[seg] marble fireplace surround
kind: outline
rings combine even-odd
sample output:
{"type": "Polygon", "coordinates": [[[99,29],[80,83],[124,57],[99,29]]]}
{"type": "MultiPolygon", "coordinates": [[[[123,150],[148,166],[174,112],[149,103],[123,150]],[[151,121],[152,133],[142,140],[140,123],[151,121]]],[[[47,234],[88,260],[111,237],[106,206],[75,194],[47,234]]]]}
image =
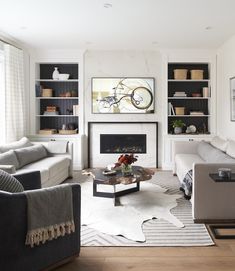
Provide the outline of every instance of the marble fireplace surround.
{"type": "Polygon", "coordinates": [[[100,153],[100,134],[146,134],[147,144],[147,149],[146,153],[137,154],[138,156],[138,161],[134,164],[146,167],[158,167],[158,122],[132,122],[88,122],[88,168],[104,167],[117,161],[120,154],[117,153],[115,154],[112,153],[108,154],[107,153],[103,154],[100,153]]]}

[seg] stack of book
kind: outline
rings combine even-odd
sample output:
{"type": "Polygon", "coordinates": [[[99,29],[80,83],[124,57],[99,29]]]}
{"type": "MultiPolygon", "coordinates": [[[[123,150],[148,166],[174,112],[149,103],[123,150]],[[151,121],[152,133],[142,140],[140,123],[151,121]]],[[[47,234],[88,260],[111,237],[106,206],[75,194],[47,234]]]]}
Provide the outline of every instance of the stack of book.
{"type": "Polygon", "coordinates": [[[204,112],[200,111],[190,111],[190,115],[199,116],[204,115],[204,112]]]}
{"type": "Polygon", "coordinates": [[[59,115],[59,113],[56,106],[47,106],[46,109],[46,111],[44,111],[44,115],[59,115]]]}
{"type": "Polygon", "coordinates": [[[187,97],[187,94],[183,91],[176,91],[173,96],[174,97],[187,97]]]}
{"type": "Polygon", "coordinates": [[[79,116],[79,105],[73,105],[73,115],[75,116],[79,116]]]}

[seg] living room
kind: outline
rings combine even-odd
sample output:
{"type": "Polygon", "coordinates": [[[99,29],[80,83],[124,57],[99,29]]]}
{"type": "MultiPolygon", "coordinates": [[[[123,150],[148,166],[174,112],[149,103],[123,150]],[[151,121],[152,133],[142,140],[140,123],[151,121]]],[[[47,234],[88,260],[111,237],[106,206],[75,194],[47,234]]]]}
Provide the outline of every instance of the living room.
{"type": "Polygon", "coordinates": [[[0,32],[0,158],[0,269],[4,271],[68,270],[183,270],[234,270],[235,262],[235,185],[235,59],[234,0],[203,0],[196,1],[188,0],[118,0],[106,1],[96,0],[18,1],[1,1],[0,32]]]}

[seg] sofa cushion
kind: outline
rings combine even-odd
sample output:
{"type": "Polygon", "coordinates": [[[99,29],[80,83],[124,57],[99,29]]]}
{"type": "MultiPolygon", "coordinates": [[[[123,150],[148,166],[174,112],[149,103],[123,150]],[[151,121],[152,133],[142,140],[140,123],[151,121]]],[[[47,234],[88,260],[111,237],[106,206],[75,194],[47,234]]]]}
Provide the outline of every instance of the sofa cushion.
{"type": "Polygon", "coordinates": [[[15,151],[17,158],[19,162],[19,167],[21,168],[26,165],[44,158],[47,157],[47,152],[44,146],[40,144],[39,144],[37,145],[36,145],[24,148],[16,149],[15,151]]]}
{"type": "Polygon", "coordinates": [[[223,139],[218,136],[215,136],[211,141],[211,145],[224,152],[226,151],[228,143],[228,141],[223,139]]]}
{"type": "Polygon", "coordinates": [[[33,145],[29,140],[28,138],[24,137],[22,138],[18,141],[13,142],[8,144],[3,144],[5,145],[0,146],[0,153],[2,153],[6,152],[10,150],[14,150],[16,149],[28,147],[33,145]]]}
{"type": "Polygon", "coordinates": [[[198,151],[199,156],[204,160],[209,163],[235,163],[235,159],[232,158],[225,153],[218,149],[212,146],[211,144],[204,141],[200,141],[202,142],[199,142],[197,151],[198,151]]]}
{"type": "Polygon", "coordinates": [[[17,171],[17,173],[21,171],[22,172],[26,170],[29,171],[35,170],[39,170],[41,173],[41,181],[43,185],[47,180],[52,178],[57,175],[58,172],[60,171],[67,170],[68,173],[68,168],[70,163],[70,159],[63,157],[56,156],[54,157],[47,157],[43,159],[33,163],[25,166],[19,171],[17,171]]]}
{"type": "Polygon", "coordinates": [[[231,140],[228,140],[228,144],[227,148],[226,153],[233,158],[235,158],[235,141],[231,140]]]}
{"type": "Polygon", "coordinates": [[[188,172],[190,170],[193,168],[193,164],[196,163],[203,163],[205,162],[199,155],[195,154],[177,154],[175,155],[175,159],[177,175],[180,181],[182,182],[185,176],[188,172]]]}
{"type": "Polygon", "coordinates": [[[8,173],[2,170],[0,170],[0,190],[12,193],[23,192],[24,190],[24,189],[21,183],[14,177],[8,173]]]}
{"type": "Polygon", "coordinates": [[[0,165],[13,165],[17,170],[19,167],[19,162],[14,151],[12,150],[10,150],[6,152],[0,154],[0,165]]]}

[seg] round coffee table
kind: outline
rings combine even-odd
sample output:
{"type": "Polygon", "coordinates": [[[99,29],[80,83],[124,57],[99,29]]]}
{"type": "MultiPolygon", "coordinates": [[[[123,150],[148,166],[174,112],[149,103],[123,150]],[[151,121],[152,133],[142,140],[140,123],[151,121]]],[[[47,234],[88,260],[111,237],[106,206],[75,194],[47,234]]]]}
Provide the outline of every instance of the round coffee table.
{"type": "Polygon", "coordinates": [[[154,175],[154,171],[149,169],[138,166],[132,166],[133,174],[129,176],[123,176],[121,170],[117,170],[117,174],[110,176],[104,175],[103,173],[105,169],[94,169],[91,174],[93,177],[93,196],[98,197],[113,198],[114,200],[114,206],[118,205],[117,204],[117,199],[122,196],[126,195],[130,193],[136,192],[140,190],[140,182],[142,181],[151,180],[153,173],[154,175]],[[114,190],[113,192],[104,192],[98,191],[98,186],[102,184],[103,185],[109,185],[113,186],[114,190]],[[124,184],[126,187],[126,189],[120,191],[116,191],[116,185],[118,185],[119,184],[124,184]],[[136,186],[134,187],[129,188],[130,183],[131,184],[136,184],[136,186]]]}

